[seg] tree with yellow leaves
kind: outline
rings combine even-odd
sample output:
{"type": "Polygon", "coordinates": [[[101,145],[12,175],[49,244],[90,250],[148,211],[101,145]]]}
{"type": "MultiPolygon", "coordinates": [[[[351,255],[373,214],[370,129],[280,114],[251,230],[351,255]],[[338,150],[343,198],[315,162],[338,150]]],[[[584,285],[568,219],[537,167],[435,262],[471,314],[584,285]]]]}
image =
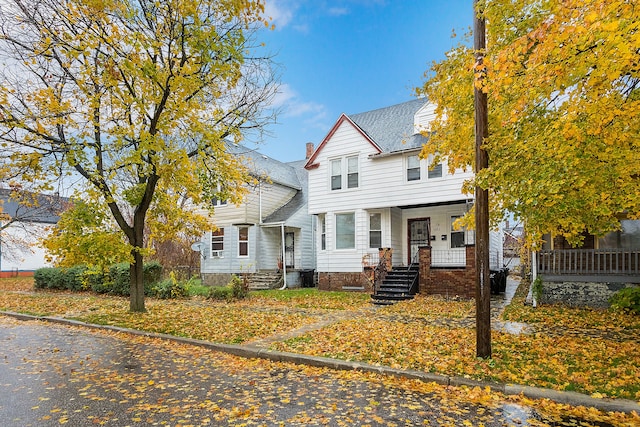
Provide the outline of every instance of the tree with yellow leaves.
{"type": "Polygon", "coordinates": [[[257,56],[252,35],[265,24],[263,0],[42,0],[38,1],[8,0],[0,6],[0,55],[6,64],[0,79],[0,149],[8,167],[21,172],[18,178],[42,189],[50,188],[51,183],[71,174],[84,182],[85,202],[94,205],[87,211],[105,209],[120,230],[128,247],[131,276],[130,310],[144,312],[143,259],[147,242],[176,233],[182,213],[175,200],[185,196],[196,206],[222,188],[226,199],[236,202],[243,194],[243,182],[249,177],[239,158],[228,152],[229,140],[240,140],[246,130],[260,130],[273,118],[268,106],[276,90],[271,58],[257,56]],[[163,215],[162,227],[144,227],[163,215]]]}
{"type": "MultiPolygon", "coordinates": [[[[599,235],[619,228],[620,215],[640,219],[640,7],[630,0],[528,0],[506,1],[480,1],[480,11],[487,19],[486,79],[482,79],[489,101],[489,136],[484,145],[489,154],[489,168],[478,174],[468,187],[471,191],[476,183],[491,191],[493,213],[497,217],[511,211],[525,223],[531,243],[539,242],[544,233],[563,234],[571,243],[579,243],[584,231],[599,235]]],[[[463,40],[443,61],[433,64],[418,92],[437,104],[437,118],[430,128],[430,143],[423,148],[423,155],[435,153],[448,156],[450,169],[474,165],[473,122],[474,57],[472,49],[463,40]]]]}

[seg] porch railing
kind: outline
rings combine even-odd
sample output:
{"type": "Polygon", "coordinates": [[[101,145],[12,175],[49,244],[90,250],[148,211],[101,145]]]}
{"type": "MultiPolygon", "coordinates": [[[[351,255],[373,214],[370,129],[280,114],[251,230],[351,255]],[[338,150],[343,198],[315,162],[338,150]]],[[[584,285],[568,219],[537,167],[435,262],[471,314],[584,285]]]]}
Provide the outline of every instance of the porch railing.
{"type": "Polygon", "coordinates": [[[601,249],[597,250],[581,249],[571,249],[569,250],[545,250],[537,252],[537,269],[539,274],[544,275],[624,275],[636,276],[640,275],[640,249],[601,249]]]}
{"type": "Polygon", "coordinates": [[[466,267],[466,251],[463,247],[462,249],[440,250],[431,250],[431,267],[466,267]]]}

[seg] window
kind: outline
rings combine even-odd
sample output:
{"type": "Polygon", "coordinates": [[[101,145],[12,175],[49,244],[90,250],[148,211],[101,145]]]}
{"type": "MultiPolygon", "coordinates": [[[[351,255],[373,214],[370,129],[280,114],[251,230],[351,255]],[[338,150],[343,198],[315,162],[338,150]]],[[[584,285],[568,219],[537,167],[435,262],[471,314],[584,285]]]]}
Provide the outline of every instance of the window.
{"type": "Polygon", "coordinates": [[[341,159],[331,160],[331,190],[338,190],[342,188],[342,174],[341,159]]]}
{"type": "Polygon", "coordinates": [[[325,215],[321,215],[319,218],[320,224],[320,233],[321,243],[320,241],[321,246],[321,250],[326,250],[326,219],[325,215]]]}
{"type": "Polygon", "coordinates": [[[342,214],[336,214],[336,249],[355,249],[355,213],[344,213],[342,214]]]}
{"type": "Polygon", "coordinates": [[[217,186],[216,192],[215,192],[213,197],[212,198],[212,206],[216,207],[221,206],[226,206],[227,202],[226,198],[221,198],[220,196],[222,193],[222,187],[219,183],[217,186]]]}
{"type": "Polygon", "coordinates": [[[347,188],[358,188],[358,156],[347,157],[347,188]]]}
{"type": "Polygon", "coordinates": [[[221,256],[224,248],[224,228],[219,228],[211,233],[211,257],[217,257],[221,256]]]}
{"type": "Polygon", "coordinates": [[[331,190],[339,190],[343,188],[343,183],[346,181],[347,188],[357,188],[359,184],[358,156],[351,156],[344,158],[331,160],[330,164],[331,178],[331,190]],[[346,170],[342,169],[346,167],[346,170]]]}
{"type": "Polygon", "coordinates": [[[407,157],[407,181],[413,181],[420,180],[420,160],[418,155],[412,155],[407,157]]]}
{"type": "Polygon", "coordinates": [[[239,250],[238,255],[241,257],[245,257],[249,255],[249,227],[239,227],[238,230],[239,231],[238,238],[238,248],[239,250]]]}
{"type": "Polygon", "coordinates": [[[369,216],[369,248],[378,248],[382,247],[381,213],[371,213],[369,216]]]}
{"type": "Polygon", "coordinates": [[[454,222],[461,216],[451,216],[451,248],[459,248],[465,246],[465,233],[464,228],[455,231],[454,222]]]}
{"type": "Polygon", "coordinates": [[[429,179],[436,178],[441,178],[443,175],[443,164],[441,163],[436,164],[438,165],[433,165],[433,156],[430,156],[428,162],[429,166],[428,171],[428,177],[429,179]]]}

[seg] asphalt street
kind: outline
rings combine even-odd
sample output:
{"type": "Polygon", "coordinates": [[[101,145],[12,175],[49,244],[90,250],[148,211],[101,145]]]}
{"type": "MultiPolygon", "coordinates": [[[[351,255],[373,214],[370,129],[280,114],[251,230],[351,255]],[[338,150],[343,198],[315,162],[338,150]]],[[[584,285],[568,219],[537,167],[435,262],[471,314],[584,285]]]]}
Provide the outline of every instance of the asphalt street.
{"type": "MultiPolygon", "coordinates": [[[[406,380],[380,375],[305,366],[259,359],[242,358],[196,346],[118,332],[93,330],[70,326],[0,317],[0,418],[2,426],[168,425],[172,426],[207,425],[305,426],[310,425],[344,426],[467,425],[504,426],[576,425],[576,419],[559,420],[547,418],[531,408],[496,399],[495,394],[406,380]]],[[[604,426],[609,424],[579,424],[604,426]]]]}

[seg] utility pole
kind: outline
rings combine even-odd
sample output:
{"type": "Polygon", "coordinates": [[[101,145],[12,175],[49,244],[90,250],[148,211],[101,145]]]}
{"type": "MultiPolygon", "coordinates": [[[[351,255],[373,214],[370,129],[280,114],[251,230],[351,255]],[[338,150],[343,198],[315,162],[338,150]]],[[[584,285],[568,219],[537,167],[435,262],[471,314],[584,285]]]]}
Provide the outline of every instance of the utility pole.
{"type": "MultiPolygon", "coordinates": [[[[475,190],[475,214],[476,240],[475,245],[476,267],[476,357],[491,358],[490,287],[489,246],[489,224],[488,191],[476,185],[475,190]]],[[[484,10],[478,10],[479,0],[474,0],[474,50],[475,54],[474,79],[475,138],[475,174],[488,167],[488,156],[483,147],[483,142],[488,136],[488,114],[487,95],[484,89],[486,74],[484,59],[486,44],[484,10]]]]}

